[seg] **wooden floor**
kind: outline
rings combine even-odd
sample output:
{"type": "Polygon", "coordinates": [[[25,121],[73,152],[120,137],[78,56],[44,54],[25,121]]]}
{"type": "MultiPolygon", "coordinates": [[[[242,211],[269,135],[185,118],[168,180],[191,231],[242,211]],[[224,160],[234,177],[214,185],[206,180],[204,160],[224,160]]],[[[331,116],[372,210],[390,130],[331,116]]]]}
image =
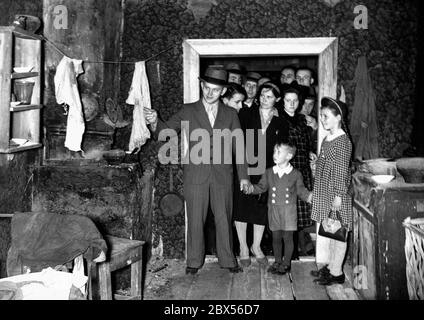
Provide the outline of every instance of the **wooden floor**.
{"type": "MultiPolygon", "coordinates": [[[[244,268],[244,272],[234,274],[225,269],[220,268],[215,259],[206,262],[196,275],[186,275],[184,271],[184,264],[170,272],[160,275],[156,274],[150,279],[151,283],[145,289],[144,299],[179,300],[330,300],[327,288],[313,282],[310,271],[317,268],[313,261],[293,261],[291,273],[284,275],[274,275],[267,272],[267,267],[261,266],[253,259],[250,267],[244,268]],[[162,284],[158,286],[151,285],[155,278],[161,278],[162,284]]],[[[168,261],[167,267],[171,268],[168,261]]]]}

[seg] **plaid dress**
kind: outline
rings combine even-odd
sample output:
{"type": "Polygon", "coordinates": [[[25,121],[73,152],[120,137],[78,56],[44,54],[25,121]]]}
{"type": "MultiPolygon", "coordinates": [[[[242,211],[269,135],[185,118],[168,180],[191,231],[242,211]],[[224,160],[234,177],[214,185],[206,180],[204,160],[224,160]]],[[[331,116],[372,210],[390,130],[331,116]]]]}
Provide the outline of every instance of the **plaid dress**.
{"type": "Polygon", "coordinates": [[[345,133],[331,141],[323,140],[321,147],[321,151],[317,160],[315,180],[313,191],[312,219],[319,223],[327,217],[331,209],[336,194],[342,198],[342,204],[340,214],[343,224],[350,230],[352,230],[352,217],[353,213],[352,206],[352,199],[348,192],[349,187],[351,180],[350,162],[352,151],[352,144],[345,133]]]}
{"type": "MultiPolygon", "coordinates": [[[[293,117],[289,116],[285,111],[280,112],[289,123],[289,132],[288,136],[289,140],[296,148],[296,153],[291,162],[294,168],[301,172],[305,187],[310,191],[312,190],[313,182],[312,172],[310,166],[309,154],[311,150],[310,136],[306,122],[305,116],[301,114],[297,114],[293,117]]],[[[297,200],[298,227],[303,228],[311,226],[313,223],[311,219],[311,205],[300,199],[297,200]]]]}

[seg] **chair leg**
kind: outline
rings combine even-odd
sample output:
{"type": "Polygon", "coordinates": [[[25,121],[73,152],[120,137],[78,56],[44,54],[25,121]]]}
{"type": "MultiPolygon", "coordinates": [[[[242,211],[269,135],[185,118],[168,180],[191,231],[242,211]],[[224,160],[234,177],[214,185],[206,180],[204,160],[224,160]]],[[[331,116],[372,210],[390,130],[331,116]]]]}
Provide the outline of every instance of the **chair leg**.
{"type": "Polygon", "coordinates": [[[98,274],[99,280],[100,300],[112,300],[112,295],[111,278],[110,265],[108,262],[104,262],[99,265],[99,270],[98,274]]]}
{"type": "Polygon", "coordinates": [[[140,301],[142,298],[142,261],[141,259],[131,264],[131,296],[134,297],[139,297],[140,301]]]}

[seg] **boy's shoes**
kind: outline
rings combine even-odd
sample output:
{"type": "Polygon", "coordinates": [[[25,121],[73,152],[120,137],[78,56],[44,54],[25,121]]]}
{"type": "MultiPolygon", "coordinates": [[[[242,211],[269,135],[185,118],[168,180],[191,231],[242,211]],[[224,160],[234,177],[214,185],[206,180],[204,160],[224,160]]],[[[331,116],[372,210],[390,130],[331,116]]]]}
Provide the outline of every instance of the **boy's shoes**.
{"type": "Polygon", "coordinates": [[[336,284],[343,284],[345,281],[345,277],[344,273],[339,276],[334,276],[330,273],[329,275],[323,278],[319,278],[316,282],[321,285],[327,285],[325,286],[336,284]]]}
{"type": "Polygon", "coordinates": [[[287,273],[291,271],[291,266],[287,266],[282,264],[281,263],[277,270],[277,274],[281,275],[285,275],[287,273]]]}
{"type": "Polygon", "coordinates": [[[237,266],[227,268],[230,272],[231,273],[236,273],[243,272],[243,270],[240,266],[236,265],[237,266]]]}
{"type": "Polygon", "coordinates": [[[309,273],[314,277],[321,277],[319,278],[326,276],[330,274],[330,270],[328,269],[327,265],[318,270],[313,270],[309,273]]]}
{"type": "Polygon", "coordinates": [[[276,274],[278,271],[278,269],[281,264],[281,262],[274,262],[267,270],[267,272],[269,272],[273,274],[276,274]]]}
{"type": "Polygon", "coordinates": [[[268,268],[267,272],[269,272],[273,274],[283,275],[291,271],[291,267],[289,266],[282,265],[284,264],[280,262],[275,262],[268,268]]]}
{"type": "Polygon", "coordinates": [[[186,267],[186,274],[190,274],[193,275],[197,273],[199,269],[198,268],[186,267]]]}

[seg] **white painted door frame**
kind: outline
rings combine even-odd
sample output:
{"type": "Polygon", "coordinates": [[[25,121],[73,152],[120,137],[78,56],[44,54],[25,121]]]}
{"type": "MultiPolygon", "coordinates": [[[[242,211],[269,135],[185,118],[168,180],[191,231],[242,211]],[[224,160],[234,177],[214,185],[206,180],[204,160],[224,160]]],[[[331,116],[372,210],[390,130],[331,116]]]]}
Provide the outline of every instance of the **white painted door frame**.
{"type": "MultiPolygon", "coordinates": [[[[200,66],[200,58],[205,57],[210,57],[273,56],[300,56],[304,55],[311,56],[316,55],[318,58],[318,77],[319,81],[318,104],[318,117],[321,98],[325,96],[336,98],[337,88],[338,39],[334,37],[317,37],[315,38],[267,38],[225,39],[188,39],[183,41],[184,97],[184,103],[190,103],[198,100],[200,96],[199,78],[200,66]]],[[[318,152],[320,149],[321,143],[326,134],[318,118],[319,128],[318,131],[318,152]]]]}

